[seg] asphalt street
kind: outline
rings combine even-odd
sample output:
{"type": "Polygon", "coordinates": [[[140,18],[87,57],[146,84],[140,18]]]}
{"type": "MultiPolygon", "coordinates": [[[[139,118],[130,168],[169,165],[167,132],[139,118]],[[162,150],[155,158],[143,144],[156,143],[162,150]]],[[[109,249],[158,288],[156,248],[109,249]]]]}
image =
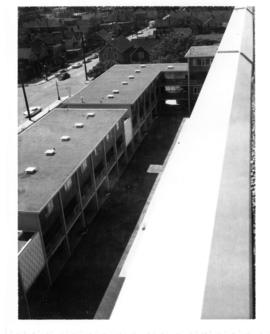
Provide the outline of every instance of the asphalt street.
{"type": "MultiPolygon", "coordinates": [[[[25,88],[29,105],[29,107],[36,106],[40,106],[43,108],[47,107],[58,99],[56,85],[56,81],[58,84],[60,98],[61,97],[77,94],[76,93],[86,86],[85,77],[84,66],[77,69],[73,69],[69,70],[70,78],[63,81],[59,81],[55,78],[48,81],[40,84],[36,84],[26,85],[25,88]]],[[[26,118],[24,117],[23,113],[26,109],[22,88],[18,86],[18,126],[25,122],[26,118]]],[[[87,68],[87,71],[97,64],[97,62],[100,60],[97,58],[86,64],[87,68]]]]}

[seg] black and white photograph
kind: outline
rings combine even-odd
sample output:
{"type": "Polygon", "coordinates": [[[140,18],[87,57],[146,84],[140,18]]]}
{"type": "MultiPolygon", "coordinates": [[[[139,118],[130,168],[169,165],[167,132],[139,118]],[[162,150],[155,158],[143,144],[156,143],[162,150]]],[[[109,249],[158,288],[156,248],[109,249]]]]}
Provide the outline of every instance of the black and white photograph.
{"type": "MultiPolygon", "coordinates": [[[[125,323],[130,330],[138,325],[153,324],[155,334],[160,321],[162,333],[171,333],[171,327],[180,331],[182,325],[200,328],[214,322],[231,326],[245,322],[250,329],[260,317],[260,287],[256,276],[263,262],[258,259],[256,213],[257,99],[256,63],[257,59],[256,3],[243,5],[215,3],[208,4],[184,3],[106,4],[94,2],[70,3],[58,2],[18,4],[12,12],[16,19],[13,73],[14,105],[12,113],[14,136],[9,141],[16,156],[12,166],[16,197],[7,210],[13,214],[6,219],[12,227],[12,242],[6,249],[6,257],[12,249],[12,257],[5,258],[5,266],[15,268],[10,276],[13,293],[13,318],[17,325],[9,332],[6,325],[6,333],[20,333],[20,324],[29,326],[29,333],[43,333],[42,324],[57,324],[58,329],[70,331],[80,324],[94,333],[91,325],[125,323]]],[[[1,283],[5,296],[10,289],[1,283]]],[[[56,328],[48,329],[46,333],[58,332],[56,328]]]]}

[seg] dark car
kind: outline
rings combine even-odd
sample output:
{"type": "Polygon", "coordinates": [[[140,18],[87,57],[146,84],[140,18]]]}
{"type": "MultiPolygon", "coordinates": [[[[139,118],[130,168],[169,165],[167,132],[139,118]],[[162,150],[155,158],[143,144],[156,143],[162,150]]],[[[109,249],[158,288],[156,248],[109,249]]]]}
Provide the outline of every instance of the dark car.
{"type": "Polygon", "coordinates": [[[58,76],[58,80],[60,81],[70,78],[70,74],[66,72],[63,73],[62,73],[58,76]]]}
{"type": "Polygon", "coordinates": [[[58,71],[55,75],[55,77],[58,77],[64,73],[66,73],[66,70],[64,69],[62,69],[58,71]]]}

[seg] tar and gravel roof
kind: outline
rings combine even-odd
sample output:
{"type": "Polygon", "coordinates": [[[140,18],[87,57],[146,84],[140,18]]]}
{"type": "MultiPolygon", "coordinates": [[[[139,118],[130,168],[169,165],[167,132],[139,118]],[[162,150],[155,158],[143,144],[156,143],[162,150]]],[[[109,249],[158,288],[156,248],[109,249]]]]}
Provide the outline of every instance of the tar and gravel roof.
{"type": "Polygon", "coordinates": [[[18,136],[18,172],[19,176],[18,181],[18,210],[28,212],[39,212],[42,208],[61,187],[77,168],[89,155],[127,111],[124,109],[100,109],[96,110],[80,109],[68,109],[60,108],[52,111],[40,120],[18,136]],[[30,175],[26,175],[25,168],[35,166],[37,169],[37,173],[30,175]],[[44,151],[51,148],[55,148],[56,152],[55,156],[45,156],[44,151]],[[69,142],[62,142],[60,138],[64,135],[72,137],[69,142]],[[84,128],[78,129],[73,125],[78,122],[84,123],[84,128]],[[86,118],[87,112],[95,112],[95,117],[86,118]]]}
{"type": "Polygon", "coordinates": [[[188,51],[185,56],[185,58],[200,57],[214,57],[216,53],[219,46],[220,45],[210,45],[206,46],[192,46],[188,51]]]}
{"type": "Polygon", "coordinates": [[[81,99],[86,104],[103,104],[107,103],[111,105],[132,104],[136,101],[143,92],[161,72],[177,71],[186,72],[188,71],[188,63],[164,63],[160,64],[156,64],[145,64],[146,68],[141,68],[139,64],[127,64],[115,65],[93,81],[84,89],[74,96],[66,100],[63,104],[73,106],[77,104],[81,104],[81,99]],[[119,94],[115,95],[113,99],[109,99],[107,95],[112,94],[112,90],[116,90],[119,90],[119,94]],[[127,81],[129,85],[122,85],[122,81],[127,81]],[[134,75],[134,79],[129,79],[129,75],[134,75]],[[136,69],[140,69],[140,73],[135,72],[136,69]],[[168,66],[173,66],[173,69],[168,69],[168,66]]]}

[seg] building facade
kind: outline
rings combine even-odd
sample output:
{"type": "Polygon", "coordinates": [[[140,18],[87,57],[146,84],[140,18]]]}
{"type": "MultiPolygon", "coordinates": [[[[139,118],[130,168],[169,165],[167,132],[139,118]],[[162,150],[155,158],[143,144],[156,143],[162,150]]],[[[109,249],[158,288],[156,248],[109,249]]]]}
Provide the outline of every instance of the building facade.
{"type": "Polygon", "coordinates": [[[214,45],[200,46],[192,46],[188,51],[185,56],[187,59],[189,67],[189,100],[191,111],[194,106],[206,77],[218,48],[218,45],[214,45]]]}

